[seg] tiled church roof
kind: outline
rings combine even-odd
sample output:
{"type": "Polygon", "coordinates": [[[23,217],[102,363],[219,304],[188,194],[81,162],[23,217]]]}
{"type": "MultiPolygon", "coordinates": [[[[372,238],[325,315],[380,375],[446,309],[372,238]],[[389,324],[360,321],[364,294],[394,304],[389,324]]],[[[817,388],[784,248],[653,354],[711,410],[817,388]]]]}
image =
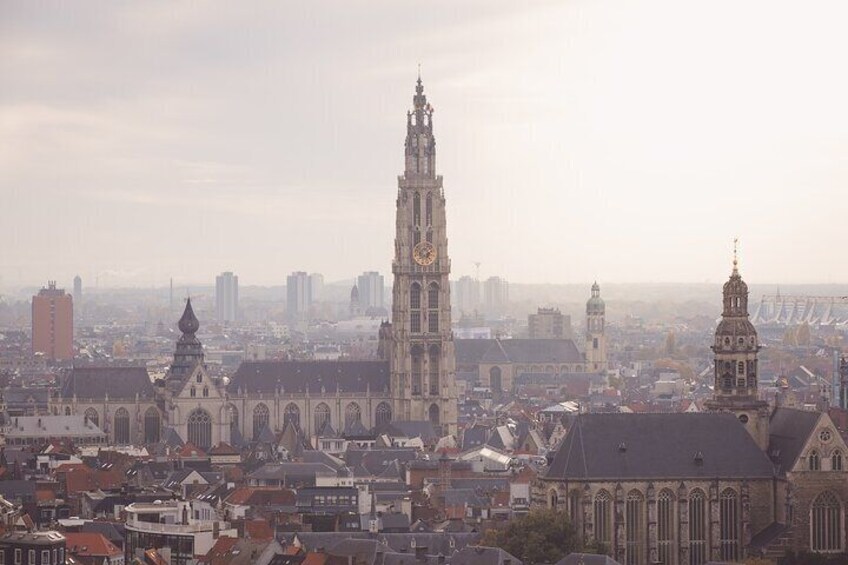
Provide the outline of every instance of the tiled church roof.
{"type": "Polygon", "coordinates": [[[285,393],[305,393],[308,389],[311,394],[320,394],[323,389],[328,394],[335,394],[337,389],[343,393],[365,393],[368,386],[372,394],[380,394],[389,390],[389,366],[387,361],[251,361],[242,363],[233,376],[228,386],[229,392],[235,392],[240,389],[246,392],[274,394],[277,389],[281,389],[285,393]]]}
{"type": "Polygon", "coordinates": [[[137,392],[141,399],[154,399],[154,389],[146,368],[142,366],[75,366],[62,383],[62,398],[69,399],[75,395],[81,399],[103,399],[107,393],[110,399],[134,399],[137,392]]]}
{"type": "Polygon", "coordinates": [[[548,479],[584,479],[597,480],[664,479],[770,478],[774,476],[774,467],[766,455],[732,413],[681,413],[653,414],[582,414],[577,417],[554,458],[546,475],[548,479]]]}

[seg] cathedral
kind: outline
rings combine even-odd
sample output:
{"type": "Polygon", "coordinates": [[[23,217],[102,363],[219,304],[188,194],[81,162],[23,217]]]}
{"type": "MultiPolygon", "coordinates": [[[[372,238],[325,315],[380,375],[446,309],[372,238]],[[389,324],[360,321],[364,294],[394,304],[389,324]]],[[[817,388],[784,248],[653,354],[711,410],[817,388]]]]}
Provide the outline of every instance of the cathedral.
{"type": "Polygon", "coordinates": [[[75,366],[51,401],[54,413],[79,414],[100,426],[114,444],[152,444],[164,438],[166,431],[205,450],[222,442],[236,444],[259,439],[263,432],[280,432],[289,426],[308,438],[323,437],[382,427],[393,421],[429,421],[442,436],[457,433],[457,401],[449,284],[450,262],[447,243],[446,206],[442,177],[436,174],[433,111],[418,77],[411,111],[407,113],[404,172],[398,179],[393,270],[393,309],[390,322],[384,323],[379,332],[379,361],[254,361],[242,363],[230,378],[212,379],[205,369],[203,348],[196,335],[200,325],[189,299],[178,325],[181,332],[166,379],[152,384],[144,367],[75,366]]]}
{"type": "Polygon", "coordinates": [[[582,414],[576,416],[546,471],[533,485],[533,504],[565,511],[586,543],[595,543],[622,564],[662,563],[668,565],[701,565],[710,561],[737,561],[749,556],[781,557],[787,548],[840,555],[846,548],[846,509],[848,505],[848,472],[844,459],[848,449],[828,414],[769,405],[758,396],[758,335],[747,314],[748,290],[734,257],[732,273],[723,288],[723,308],[712,348],[715,362],[713,397],[706,403],[708,413],[582,414]]]}

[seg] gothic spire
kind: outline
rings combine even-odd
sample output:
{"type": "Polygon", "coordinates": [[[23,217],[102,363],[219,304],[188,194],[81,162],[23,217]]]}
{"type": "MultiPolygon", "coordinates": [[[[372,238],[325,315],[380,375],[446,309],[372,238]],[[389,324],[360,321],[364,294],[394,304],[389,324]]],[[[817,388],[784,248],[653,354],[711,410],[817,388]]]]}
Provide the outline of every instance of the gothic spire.
{"type": "Polygon", "coordinates": [[[186,302],[186,306],[182,315],[178,323],[178,327],[183,334],[193,335],[199,330],[199,322],[193,311],[190,298],[188,298],[186,302]]]}

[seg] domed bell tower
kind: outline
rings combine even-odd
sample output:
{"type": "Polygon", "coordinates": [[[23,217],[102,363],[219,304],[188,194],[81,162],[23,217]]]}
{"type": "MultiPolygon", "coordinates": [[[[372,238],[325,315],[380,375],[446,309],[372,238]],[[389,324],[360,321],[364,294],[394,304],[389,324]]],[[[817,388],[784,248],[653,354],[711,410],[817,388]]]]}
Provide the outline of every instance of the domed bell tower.
{"type": "Polygon", "coordinates": [[[709,410],[730,412],[736,415],[763,451],[767,448],[769,436],[768,428],[769,414],[768,403],[758,398],[758,352],[760,348],[756,329],[750,321],[748,311],[748,287],[739,274],[736,248],[734,248],[733,270],[729,279],[723,287],[723,307],[722,318],[717,327],[713,346],[715,371],[713,398],[704,403],[709,410]]]}

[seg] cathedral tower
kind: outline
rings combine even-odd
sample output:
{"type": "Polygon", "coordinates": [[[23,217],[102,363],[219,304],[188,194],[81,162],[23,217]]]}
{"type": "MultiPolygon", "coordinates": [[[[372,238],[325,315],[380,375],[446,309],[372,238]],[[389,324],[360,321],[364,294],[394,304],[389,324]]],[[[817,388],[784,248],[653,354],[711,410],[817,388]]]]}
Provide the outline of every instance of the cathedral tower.
{"type": "Polygon", "coordinates": [[[605,304],[600,295],[599,285],[596,281],[591,288],[591,296],[586,305],[586,344],[585,348],[587,371],[603,371],[607,369],[607,357],[605,331],[605,304]]]}
{"type": "Polygon", "coordinates": [[[716,330],[713,347],[715,371],[714,376],[714,397],[705,403],[708,410],[733,412],[763,450],[767,449],[769,411],[768,404],[758,398],[758,364],[757,355],[760,348],[756,330],[750,321],[747,307],[748,299],[748,287],[739,274],[736,253],[734,249],[733,271],[723,288],[723,307],[722,318],[716,330]]]}
{"type": "Polygon", "coordinates": [[[391,370],[391,382],[396,420],[429,420],[445,434],[456,433],[457,407],[455,380],[455,356],[450,314],[449,278],[450,266],[447,245],[445,203],[441,176],[435,175],[435,141],[433,133],[433,108],[428,104],[420,77],[416,86],[412,112],[407,113],[407,134],[405,144],[405,171],[398,179],[395,250],[392,269],[394,273],[392,319],[388,351],[391,370]]]}
{"type": "Polygon", "coordinates": [[[189,297],[184,312],[178,323],[182,335],[177,342],[173,360],[167,377],[168,389],[175,390],[180,388],[183,382],[191,373],[198,364],[203,364],[204,354],[202,345],[196,336],[199,326],[199,322],[193,311],[189,297]]]}

